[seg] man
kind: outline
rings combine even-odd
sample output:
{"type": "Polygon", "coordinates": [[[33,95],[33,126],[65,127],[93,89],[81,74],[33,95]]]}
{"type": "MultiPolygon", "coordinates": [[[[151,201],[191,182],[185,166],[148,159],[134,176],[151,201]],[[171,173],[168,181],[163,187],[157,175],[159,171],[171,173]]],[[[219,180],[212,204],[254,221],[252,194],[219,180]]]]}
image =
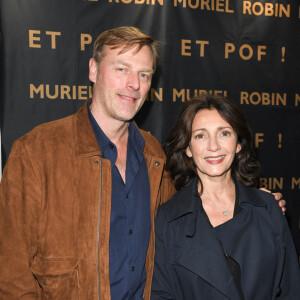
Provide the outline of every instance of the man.
{"type": "Polygon", "coordinates": [[[92,101],[87,101],[75,115],[39,126],[15,142],[3,173],[0,191],[0,299],[142,299],[149,299],[154,257],[154,218],[159,205],[170,198],[175,190],[164,170],[165,157],[159,142],[148,133],[140,130],[132,120],[143,104],[149,90],[157,59],[155,40],[133,27],[120,27],[102,33],[95,42],[93,56],[89,64],[89,78],[94,84],[92,101]]]}

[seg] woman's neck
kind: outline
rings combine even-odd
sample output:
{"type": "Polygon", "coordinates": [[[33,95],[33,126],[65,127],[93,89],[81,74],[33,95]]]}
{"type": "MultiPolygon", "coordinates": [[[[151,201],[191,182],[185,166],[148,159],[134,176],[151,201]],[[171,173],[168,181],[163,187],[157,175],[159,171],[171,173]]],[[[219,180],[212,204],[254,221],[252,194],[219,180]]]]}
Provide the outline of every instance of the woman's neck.
{"type": "MultiPolygon", "coordinates": [[[[203,207],[213,227],[214,227],[226,222],[232,218],[233,218],[235,203],[235,184],[231,176],[227,176],[221,179],[219,178],[201,178],[203,186],[203,191],[200,196],[201,196],[202,202],[203,207]]],[[[198,190],[199,192],[199,186],[198,190]]]]}

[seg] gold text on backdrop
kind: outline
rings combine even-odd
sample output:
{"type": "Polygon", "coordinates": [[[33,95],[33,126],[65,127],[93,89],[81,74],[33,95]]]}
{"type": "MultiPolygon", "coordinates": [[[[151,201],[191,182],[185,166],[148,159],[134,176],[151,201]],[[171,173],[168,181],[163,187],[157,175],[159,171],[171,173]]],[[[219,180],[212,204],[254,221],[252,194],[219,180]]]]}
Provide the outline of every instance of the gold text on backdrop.
{"type": "Polygon", "coordinates": [[[58,85],[41,84],[37,86],[31,84],[29,85],[30,97],[32,99],[36,98],[43,99],[53,99],[82,100],[86,100],[92,97],[92,86],[71,85],[73,86],[67,85],[58,85]]]}
{"type": "Polygon", "coordinates": [[[290,16],[290,4],[284,5],[285,4],[273,3],[266,3],[247,1],[243,1],[243,14],[246,14],[258,16],[264,16],[281,17],[285,17],[289,18],[290,16]]]}
{"type": "Polygon", "coordinates": [[[240,96],[240,104],[244,104],[248,105],[252,104],[253,105],[276,106],[286,106],[287,102],[287,94],[285,93],[282,94],[278,93],[257,92],[253,92],[241,91],[240,96]]]}

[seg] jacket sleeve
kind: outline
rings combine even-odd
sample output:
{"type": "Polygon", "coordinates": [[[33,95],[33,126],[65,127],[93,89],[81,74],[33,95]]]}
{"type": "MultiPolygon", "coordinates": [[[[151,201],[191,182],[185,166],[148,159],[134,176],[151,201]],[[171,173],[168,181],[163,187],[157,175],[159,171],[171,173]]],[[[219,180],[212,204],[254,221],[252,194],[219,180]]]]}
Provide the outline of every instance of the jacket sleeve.
{"type": "Polygon", "coordinates": [[[300,276],[299,263],[297,259],[297,255],[291,234],[285,217],[281,214],[283,221],[283,239],[285,250],[285,254],[283,270],[279,287],[277,299],[296,299],[300,300],[300,276]]]}
{"type": "Polygon", "coordinates": [[[37,288],[35,279],[30,270],[30,265],[36,251],[38,214],[41,195],[41,191],[37,175],[33,169],[24,145],[19,139],[13,145],[10,156],[4,169],[0,187],[0,291],[0,300],[27,299],[37,299],[37,288]]]}
{"type": "Polygon", "coordinates": [[[166,218],[161,213],[161,209],[159,209],[158,212],[155,223],[155,253],[154,272],[152,282],[151,296],[150,298],[151,300],[166,299],[170,300],[175,299],[172,295],[172,289],[170,280],[170,276],[168,271],[167,258],[166,254],[167,254],[164,235],[164,227],[166,223],[166,218]]]}

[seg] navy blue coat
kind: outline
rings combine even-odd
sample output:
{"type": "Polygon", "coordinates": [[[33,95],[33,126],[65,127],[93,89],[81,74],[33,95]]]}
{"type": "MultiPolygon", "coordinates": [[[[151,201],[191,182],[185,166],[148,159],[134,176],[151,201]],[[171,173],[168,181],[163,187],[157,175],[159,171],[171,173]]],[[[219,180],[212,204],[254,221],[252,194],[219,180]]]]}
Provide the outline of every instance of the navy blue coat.
{"type": "Polygon", "coordinates": [[[295,249],[286,220],[273,196],[257,189],[247,187],[236,181],[236,197],[242,210],[229,221],[220,225],[217,231],[210,224],[201,204],[201,199],[196,194],[197,181],[195,179],[188,187],[175,194],[172,199],[163,204],[159,209],[156,221],[156,248],[151,300],[160,299],[177,299],[184,300],[203,299],[207,300],[224,299],[240,299],[239,293],[237,289],[225,258],[224,251],[231,256],[241,267],[241,284],[245,300],[260,300],[279,299],[300,300],[300,277],[299,266],[295,249]],[[221,238],[224,250],[220,244],[219,240],[221,238]]]}

